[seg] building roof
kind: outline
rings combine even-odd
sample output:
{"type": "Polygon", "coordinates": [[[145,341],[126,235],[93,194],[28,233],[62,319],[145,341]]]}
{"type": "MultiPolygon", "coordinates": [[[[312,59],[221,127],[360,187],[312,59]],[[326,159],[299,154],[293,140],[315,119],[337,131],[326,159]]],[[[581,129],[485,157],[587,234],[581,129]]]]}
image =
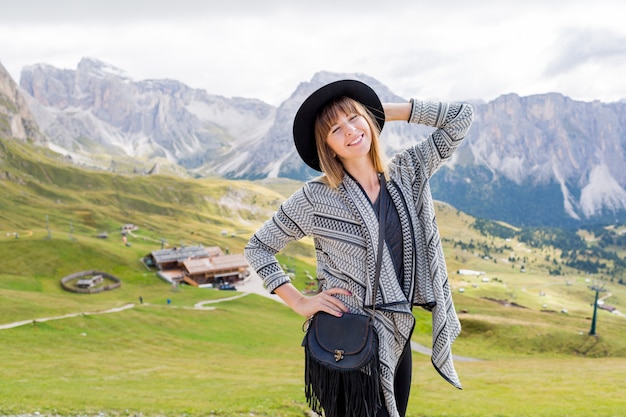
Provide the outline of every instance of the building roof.
{"type": "Polygon", "coordinates": [[[241,268],[247,268],[248,264],[245,258],[242,254],[236,254],[232,255],[226,255],[209,258],[193,259],[188,259],[183,262],[184,267],[190,275],[206,273],[212,273],[216,274],[225,271],[235,270],[241,268]]]}
{"type": "Polygon", "coordinates": [[[172,270],[164,271],[160,271],[156,274],[164,280],[170,283],[174,283],[174,282],[183,278],[184,276],[183,272],[179,269],[176,269],[172,270]]]}
{"type": "Polygon", "coordinates": [[[207,247],[206,249],[210,257],[219,256],[223,256],[224,254],[220,247],[216,246],[210,246],[212,247],[207,247]]]}
{"type": "Polygon", "coordinates": [[[206,258],[210,256],[208,250],[201,245],[198,246],[188,246],[179,248],[175,247],[171,249],[165,249],[154,251],[151,254],[157,264],[176,261],[182,261],[189,258],[206,258]]]}

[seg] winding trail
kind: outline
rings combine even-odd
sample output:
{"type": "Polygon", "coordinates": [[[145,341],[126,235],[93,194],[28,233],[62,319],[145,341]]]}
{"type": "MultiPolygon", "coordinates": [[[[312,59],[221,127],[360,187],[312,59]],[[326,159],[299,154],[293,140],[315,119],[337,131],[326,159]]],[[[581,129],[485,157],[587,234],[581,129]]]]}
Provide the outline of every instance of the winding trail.
{"type": "MultiPolygon", "coordinates": [[[[253,294],[260,295],[278,302],[284,303],[277,295],[271,294],[264,288],[261,280],[253,271],[248,278],[242,284],[237,286],[237,291],[234,296],[212,300],[200,301],[192,307],[169,306],[176,308],[185,308],[201,310],[213,310],[216,308],[208,305],[235,300],[253,294]]],[[[0,324],[0,330],[14,328],[30,324],[63,319],[85,315],[94,315],[114,313],[130,309],[135,307],[135,303],[130,303],[123,306],[101,311],[89,312],[72,313],[60,316],[26,320],[5,324],[0,324]]],[[[412,350],[418,353],[430,356],[433,353],[431,349],[411,340],[411,346],[412,350]]],[[[454,360],[460,362],[472,362],[481,361],[481,359],[453,355],[454,360]]],[[[143,305],[151,305],[148,303],[143,303],[143,305]]]]}
{"type": "Polygon", "coordinates": [[[34,319],[30,320],[25,320],[17,322],[5,324],[0,325],[0,329],[8,329],[18,327],[29,324],[38,323],[54,320],[57,320],[85,315],[93,315],[113,313],[123,311],[134,307],[136,305],[131,303],[123,306],[102,311],[90,312],[70,313],[65,315],[53,317],[41,318],[34,319]]]}

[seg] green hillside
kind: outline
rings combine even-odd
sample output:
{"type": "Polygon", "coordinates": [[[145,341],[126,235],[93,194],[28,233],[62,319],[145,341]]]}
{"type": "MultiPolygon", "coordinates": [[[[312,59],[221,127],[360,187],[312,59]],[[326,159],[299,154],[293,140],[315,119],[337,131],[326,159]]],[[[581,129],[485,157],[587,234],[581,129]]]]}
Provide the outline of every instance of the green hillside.
{"type": "MultiPolygon", "coordinates": [[[[3,370],[0,382],[0,416],[33,413],[56,415],[233,416],[305,416],[307,410],[302,392],[301,318],[279,303],[254,294],[211,305],[213,309],[194,309],[197,302],[232,297],[235,293],[182,286],[177,292],[141,264],[140,257],[163,246],[198,245],[227,247],[232,253],[241,252],[250,235],[299,184],[288,181],[257,182],[123,175],[77,168],[52,152],[20,142],[0,139],[0,326],[23,321],[21,326],[0,329],[3,370]],[[119,276],[123,285],[117,290],[90,295],[63,292],[59,279],[71,273],[94,268],[119,276]],[[139,226],[124,246],[119,228],[128,222],[139,226]],[[67,316],[63,319],[44,321],[36,319],[67,316]]],[[[454,298],[464,329],[453,350],[458,355],[482,359],[475,362],[456,361],[465,390],[455,391],[434,372],[427,356],[416,353],[409,416],[618,416],[625,408],[621,384],[626,379],[626,318],[603,309],[597,311],[597,336],[589,336],[595,292],[589,289],[592,284],[603,288],[604,303],[626,313],[626,288],[620,259],[624,259],[623,226],[616,225],[607,236],[605,227],[562,237],[557,231],[522,229],[475,219],[441,203],[437,208],[454,298]],[[481,271],[481,275],[459,275],[462,270],[481,271]]],[[[297,274],[294,283],[303,290],[306,285],[305,271],[314,272],[314,256],[310,240],[288,246],[280,260],[297,274]]],[[[413,341],[429,346],[430,315],[416,309],[417,326],[413,341]]]]}

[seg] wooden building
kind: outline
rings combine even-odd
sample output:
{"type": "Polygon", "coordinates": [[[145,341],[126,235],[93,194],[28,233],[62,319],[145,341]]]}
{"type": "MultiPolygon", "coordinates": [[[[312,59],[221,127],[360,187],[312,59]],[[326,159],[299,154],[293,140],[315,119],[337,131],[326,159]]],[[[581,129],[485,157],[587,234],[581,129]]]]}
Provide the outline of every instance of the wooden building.
{"type": "Polygon", "coordinates": [[[204,247],[200,245],[177,248],[165,249],[154,251],[147,255],[143,259],[144,264],[149,267],[156,267],[158,276],[170,283],[178,283],[183,282],[196,286],[210,284],[218,285],[225,283],[235,283],[244,279],[249,275],[249,265],[242,254],[225,255],[219,247],[204,247]]]}
{"type": "Polygon", "coordinates": [[[173,247],[175,248],[157,250],[144,257],[144,263],[150,267],[155,267],[159,270],[165,270],[180,269],[182,262],[187,259],[206,258],[210,256],[209,250],[201,245],[197,246],[173,247]]]}
{"type": "Polygon", "coordinates": [[[185,276],[184,281],[192,285],[199,285],[212,284],[217,285],[225,283],[235,283],[241,281],[247,277],[249,273],[248,269],[249,265],[242,254],[236,254],[232,255],[225,255],[206,258],[188,259],[183,262],[183,272],[185,276]]]}

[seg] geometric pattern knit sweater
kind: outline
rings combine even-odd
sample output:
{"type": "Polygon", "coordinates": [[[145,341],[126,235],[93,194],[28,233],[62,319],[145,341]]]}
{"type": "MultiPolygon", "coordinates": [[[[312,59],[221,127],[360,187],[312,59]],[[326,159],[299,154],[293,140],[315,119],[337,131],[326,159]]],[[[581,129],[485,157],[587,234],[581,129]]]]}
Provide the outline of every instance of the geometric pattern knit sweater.
{"type": "MultiPolygon", "coordinates": [[[[413,100],[413,108],[409,122],[434,127],[434,131],[424,140],[392,157],[387,166],[387,189],[400,217],[401,230],[384,233],[402,233],[403,251],[403,272],[399,281],[388,248],[384,244],[379,285],[376,300],[375,326],[379,337],[380,372],[385,404],[391,417],[399,417],[394,396],[394,373],[401,354],[412,333],[415,324],[411,309],[415,305],[431,310],[433,330],[432,364],[442,377],[457,388],[462,388],[452,361],[451,345],[461,330],[452,299],[441,241],[428,180],[433,174],[452,154],[465,136],[472,122],[474,109],[468,104],[413,100]]],[[[316,253],[317,273],[321,290],[336,287],[348,289],[353,296],[336,295],[353,313],[370,314],[378,241],[378,218],[362,187],[347,173],[338,188],[332,189],[320,178],[308,182],[281,205],[278,211],[251,238],[243,253],[270,293],[289,280],[274,255],[290,242],[308,236],[313,238],[316,253]]]]}

